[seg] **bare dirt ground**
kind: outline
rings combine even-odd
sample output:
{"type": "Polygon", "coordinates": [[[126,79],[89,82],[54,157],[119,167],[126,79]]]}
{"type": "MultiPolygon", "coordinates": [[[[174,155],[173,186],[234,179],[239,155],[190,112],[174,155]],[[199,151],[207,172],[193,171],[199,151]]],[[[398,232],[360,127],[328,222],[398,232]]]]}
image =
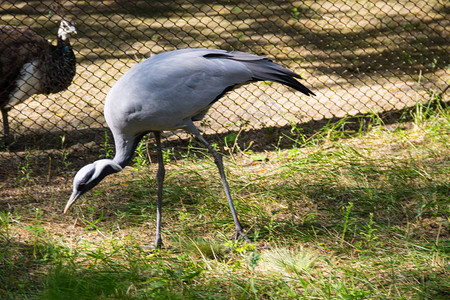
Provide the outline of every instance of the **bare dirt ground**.
{"type": "MultiPolygon", "coordinates": [[[[261,135],[267,135],[267,128],[286,126],[372,112],[398,110],[429,99],[427,91],[439,92],[449,84],[449,31],[448,5],[441,1],[275,1],[234,1],[211,5],[207,1],[194,0],[149,4],[145,1],[137,1],[132,8],[127,1],[65,1],[66,10],[78,23],[78,35],[72,41],[78,62],[77,74],[68,91],[48,96],[38,95],[15,107],[10,113],[12,132],[17,140],[8,148],[0,151],[0,186],[16,185],[17,170],[26,162],[27,155],[33,158],[35,173],[46,174],[49,164],[58,165],[64,154],[74,165],[85,163],[89,155],[98,156],[99,146],[104,140],[105,123],[102,115],[104,97],[116,80],[128,69],[143,59],[160,52],[181,48],[194,47],[233,49],[264,55],[302,75],[305,84],[316,93],[317,97],[306,97],[281,85],[262,82],[242,87],[229,94],[213,107],[202,124],[202,130],[209,135],[239,130],[244,127],[261,135]]],[[[50,39],[54,39],[57,26],[57,18],[48,19],[48,7],[52,1],[3,1],[1,5],[1,24],[28,25],[50,39]]]]}

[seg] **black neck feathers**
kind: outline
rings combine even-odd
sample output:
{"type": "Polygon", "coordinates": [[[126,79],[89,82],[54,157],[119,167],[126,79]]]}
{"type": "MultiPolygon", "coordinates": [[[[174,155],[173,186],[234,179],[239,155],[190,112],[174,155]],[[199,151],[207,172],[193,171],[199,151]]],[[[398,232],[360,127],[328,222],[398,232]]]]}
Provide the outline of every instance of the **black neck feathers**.
{"type": "Polygon", "coordinates": [[[55,93],[65,90],[71,83],[76,73],[76,59],[68,38],[64,41],[60,38],[58,38],[56,46],[51,45],[49,54],[44,59],[41,65],[43,73],[42,89],[44,94],[55,93]]]}

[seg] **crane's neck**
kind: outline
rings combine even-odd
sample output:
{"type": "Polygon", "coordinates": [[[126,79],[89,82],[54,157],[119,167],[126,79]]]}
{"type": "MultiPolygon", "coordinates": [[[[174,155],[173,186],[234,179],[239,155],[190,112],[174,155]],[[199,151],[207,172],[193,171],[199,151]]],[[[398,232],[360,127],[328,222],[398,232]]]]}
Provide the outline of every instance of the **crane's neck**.
{"type": "Polygon", "coordinates": [[[133,157],[135,151],[140,141],[145,134],[142,134],[137,136],[129,137],[122,135],[114,134],[114,138],[116,153],[113,161],[120,165],[123,168],[129,164],[133,157]]]}

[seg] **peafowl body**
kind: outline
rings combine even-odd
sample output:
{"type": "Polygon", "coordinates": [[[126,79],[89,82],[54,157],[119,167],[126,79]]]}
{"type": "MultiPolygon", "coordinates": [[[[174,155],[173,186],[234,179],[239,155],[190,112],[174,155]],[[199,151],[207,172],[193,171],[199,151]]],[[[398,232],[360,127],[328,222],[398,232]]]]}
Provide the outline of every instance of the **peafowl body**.
{"type": "Polygon", "coordinates": [[[5,138],[9,136],[9,126],[7,114],[12,107],[24,101],[31,96],[35,94],[45,94],[56,93],[64,90],[71,84],[76,72],[76,60],[72,47],[68,38],[68,34],[76,32],[73,22],[67,19],[62,19],[58,32],[57,44],[53,45],[48,42],[42,37],[30,29],[6,25],[0,25],[0,109],[2,113],[5,138]]]}

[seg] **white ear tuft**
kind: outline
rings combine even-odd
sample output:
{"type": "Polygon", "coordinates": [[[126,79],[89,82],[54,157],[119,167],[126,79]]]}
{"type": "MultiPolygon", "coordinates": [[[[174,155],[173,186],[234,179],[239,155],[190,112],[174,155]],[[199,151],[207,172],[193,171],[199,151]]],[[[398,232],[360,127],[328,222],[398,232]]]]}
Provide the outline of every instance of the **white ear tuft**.
{"type": "Polygon", "coordinates": [[[66,40],[68,34],[77,34],[77,32],[75,26],[75,22],[69,19],[65,19],[65,18],[61,20],[60,26],[58,32],[58,38],[59,36],[62,40],[66,40]]]}

